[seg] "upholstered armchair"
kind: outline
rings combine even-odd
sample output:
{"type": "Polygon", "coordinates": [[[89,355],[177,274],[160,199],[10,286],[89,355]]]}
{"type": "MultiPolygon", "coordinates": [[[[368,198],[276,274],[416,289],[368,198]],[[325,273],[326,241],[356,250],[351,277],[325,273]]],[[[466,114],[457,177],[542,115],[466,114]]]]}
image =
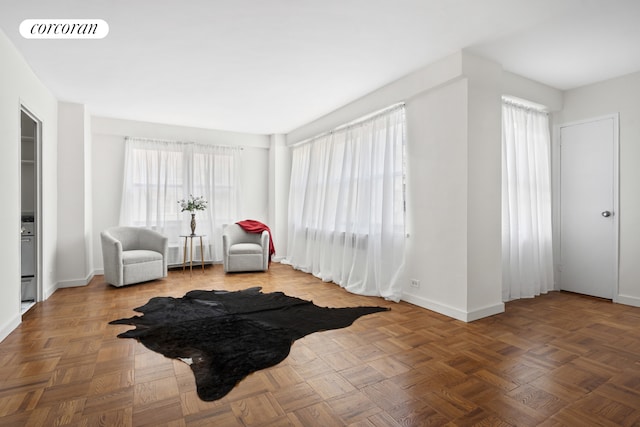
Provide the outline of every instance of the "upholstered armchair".
{"type": "Polygon", "coordinates": [[[224,229],[222,237],[223,241],[223,264],[225,272],[268,271],[270,251],[269,242],[269,231],[263,231],[260,233],[255,233],[247,232],[237,224],[231,224],[224,229]]]}
{"type": "Polygon", "coordinates": [[[101,233],[101,240],[103,257],[105,282],[117,287],[167,277],[167,266],[168,238],[153,230],[141,228],[120,226],[107,229],[101,233]]]}

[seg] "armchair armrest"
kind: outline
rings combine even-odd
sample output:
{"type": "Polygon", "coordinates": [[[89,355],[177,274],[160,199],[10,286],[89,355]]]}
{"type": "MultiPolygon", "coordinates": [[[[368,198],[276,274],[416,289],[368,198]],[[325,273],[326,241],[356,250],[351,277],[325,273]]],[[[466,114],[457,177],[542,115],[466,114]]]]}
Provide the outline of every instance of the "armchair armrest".
{"type": "Polygon", "coordinates": [[[222,244],[223,266],[226,273],[229,263],[229,257],[230,247],[234,244],[236,235],[232,233],[234,227],[228,225],[224,230],[222,236],[222,244]]]}
{"type": "Polygon", "coordinates": [[[121,285],[124,281],[122,267],[123,262],[122,255],[123,250],[121,242],[117,240],[107,232],[101,232],[101,241],[104,263],[103,267],[105,279],[110,283],[121,285]]]}
{"type": "Polygon", "coordinates": [[[266,250],[268,254],[269,248],[269,232],[265,230],[261,233],[261,237],[260,242],[261,246],[266,249],[266,250]]]}
{"type": "Polygon", "coordinates": [[[261,234],[261,245],[263,249],[263,257],[264,257],[263,261],[264,269],[267,270],[270,259],[270,247],[269,243],[270,241],[270,237],[269,232],[265,230],[261,234]]]}

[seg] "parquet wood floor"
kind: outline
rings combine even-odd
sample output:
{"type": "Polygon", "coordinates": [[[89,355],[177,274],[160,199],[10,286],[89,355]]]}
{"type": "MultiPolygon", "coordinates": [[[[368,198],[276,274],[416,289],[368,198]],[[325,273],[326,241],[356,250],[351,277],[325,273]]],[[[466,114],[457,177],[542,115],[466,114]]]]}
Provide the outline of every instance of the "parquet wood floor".
{"type": "Polygon", "coordinates": [[[0,426],[346,426],[361,427],[443,425],[450,426],[627,426],[640,425],[640,309],[582,296],[560,292],[508,303],[506,313],[467,324],[405,303],[391,303],[377,298],[357,296],[275,262],[268,273],[225,275],[219,265],[195,272],[170,271],[168,279],[122,288],[110,287],[97,275],[87,287],[62,289],[27,312],[21,325],[0,344],[0,426]],[[279,365],[250,375],[227,396],[216,402],[202,402],[196,395],[193,377],[187,365],[161,356],[130,339],[118,339],[115,335],[131,327],[108,325],[111,320],[136,314],[131,310],[155,296],[180,296],[192,289],[242,289],[262,285],[264,292],[280,291],[326,306],[385,305],[393,310],[365,316],[348,328],[312,334],[294,343],[290,356],[279,365]]]}

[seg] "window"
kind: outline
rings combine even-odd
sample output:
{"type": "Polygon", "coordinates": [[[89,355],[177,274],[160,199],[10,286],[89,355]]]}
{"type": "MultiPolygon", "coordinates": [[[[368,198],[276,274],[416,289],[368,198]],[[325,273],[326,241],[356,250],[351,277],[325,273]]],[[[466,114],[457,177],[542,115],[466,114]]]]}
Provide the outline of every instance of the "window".
{"type": "Polygon", "coordinates": [[[125,167],[120,224],[125,225],[145,227],[156,229],[169,237],[170,250],[169,259],[170,264],[182,263],[183,255],[180,236],[189,232],[190,216],[179,209],[178,200],[185,199],[191,194],[204,197],[209,203],[206,211],[197,212],[197,233],[206,235],[205,260],[210,261],[218,261],[222,260],[220,237],[223,225],[236,221],[238,210],[238,190],[237,167],[241,150],[237,148],[178,142],[153,140],[136,138],[127,138],[125,142],[125,167]]]}
{"type": "Polygon", "coordinates": [[[405,115],[404,105],[397,105],[298,145],[292,150],[292,170],[289,205],[289,255],[285,261],[326,281],[332,281],[355,293],[382,296],[389,299],[400,300],[401,288],[396,279],[404,261],[404,171],[405,115]]]}

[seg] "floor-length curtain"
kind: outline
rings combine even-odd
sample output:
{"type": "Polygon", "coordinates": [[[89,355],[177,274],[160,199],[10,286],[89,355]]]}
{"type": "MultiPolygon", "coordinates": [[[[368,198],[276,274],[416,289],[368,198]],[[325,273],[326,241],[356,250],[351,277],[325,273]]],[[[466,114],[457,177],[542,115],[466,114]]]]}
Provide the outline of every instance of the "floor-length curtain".
{"type": "Polygon", "coordinates": [[[197,213],[198,221],[198,232],[211,237],[210,241],[211,260],[221,261],[223,257],[222,250],[222,232],[224,227],[237,221],[240,210],[240,200],[239,196],[240,190],[239,167],[242,150],[232,147],[211,146],[200,144],[193,144],[192,168],[193,172],[190,182],[189,194],[201,195],[209,202],[208,207],[205,211],[197,213]]]}
{"type": "Polygon", "coordinates": [[[520,298],[533,297],[553,289],[552,222],[550,167],[550,142],[548,117],[546,113],[505,100],[502,109],[503,122],[502,141],[502,248],[503,270],[503,300],[507,301],[520,298]]]}
{"type": "MultiPolygon", "coordinates": [[[[184,257],[184,240],[181,236],[190,233],[190,213],[181,211],[177,201],[188,198],[190,194],[203,197],[209,202],[206,210],[196,212],[197,234],[204,234],[204,261],[222,261],[221,238],[222,227],[236,220],[239,211],[238,200],[239,190],[237,172],[241,150],[234,147],[224,147],[190,143],[137,138],[125,138],[125,162],[120,224],[154,229],[169,237],[169,265],[182,264],[184,257]]],[[[194,246],[194,259],[200,260],[199,239],[194,246]]]]}
{"type": "Polygon", "coordinates": [[[284,261],[303,271],[311,273],[325,281],[333,281],[353,293],[380,296],[396,301],[400,299],[403,289],[397,278],[403,266],[405,241],[404,184],[405,110],[403,105],[393,107],[370,118],[340,128],[295,147],[292,151],[292,170],[289,205],[289,234],[288,255],[284,261]]]}

